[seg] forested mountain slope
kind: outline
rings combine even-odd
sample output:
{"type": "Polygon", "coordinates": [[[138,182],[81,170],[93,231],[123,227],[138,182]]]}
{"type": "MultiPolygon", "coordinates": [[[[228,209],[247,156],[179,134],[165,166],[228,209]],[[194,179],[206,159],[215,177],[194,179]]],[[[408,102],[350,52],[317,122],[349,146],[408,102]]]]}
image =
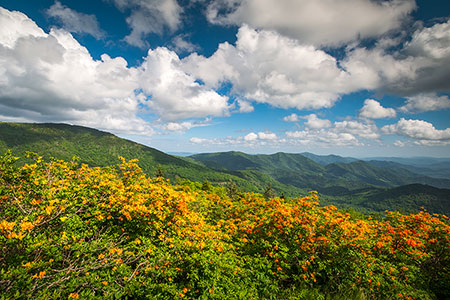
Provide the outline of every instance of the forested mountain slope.
{"type": "Polygon", "coordinates": [[[266,175],[258,172],[220,171],[209,168],[195,162],[166,154],[156,149],[121,138],[109,133],[86,127],[61,124],[0,123],[0,153],[4,154],[6,150],[11,149],[14,155],[22,155],[27,151],[35,152],[47,159],[54,157],[58,159],[70,160],[75,156],[79,157],[81,163],[85,163],[91,166],[107,166],[119,163],[119,156],[129,159],[138,159],[140,167],[150,176],[155,176],[159,166],[165,176],[173,181],[179,178],[200,182],[207,180],[216,185],[225,185],[231,180],[243,191],[263,192],[267,185],[271,184],[276,191],[284,192],[292,196],[304,193],[305,191],[296,187],[285,185],[266,175]]]}

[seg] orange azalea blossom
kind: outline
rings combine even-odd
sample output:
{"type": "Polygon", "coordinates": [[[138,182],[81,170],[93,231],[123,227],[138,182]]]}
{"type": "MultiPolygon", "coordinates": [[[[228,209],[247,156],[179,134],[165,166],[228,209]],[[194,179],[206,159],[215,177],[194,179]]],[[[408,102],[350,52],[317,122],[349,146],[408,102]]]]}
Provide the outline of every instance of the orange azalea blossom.
{"type": "Polygon", "coordinates": [[[70,300],[70,298],[75,299],[79,299],[79,294],[77,293],[70,293],[68,297],[70,300]]]}
{"type": "Polygon", "coordinates": [[[41,272],[38,273],[40,274],[35,274],[31,277],[33,278],[40,279],[44,277],[46,273],[45,271],[41,271],[41,272]]]}
{"type": "Polygon", "coordinates": [[[118,248],[112,248],[114,249],[110,249],[109,254],[113,254],[117,253],[115,254],[120,255],[123,253],[123,250],[118,248]]]}
{"type": "Polygon", "coordinates": [[[25,222],[21,224],[21,231],[27,231],[25,230],[31,231],[34,227],[34,225],[30,222],[25,222]]]}
{"type": "Polygon", "coordinates": [[[0,231],[4,232],[8,232],[12,231],[12,230],[16,224],[15,222],[9,222],[5,220],[4,220],[0,222],[0,231]]]}

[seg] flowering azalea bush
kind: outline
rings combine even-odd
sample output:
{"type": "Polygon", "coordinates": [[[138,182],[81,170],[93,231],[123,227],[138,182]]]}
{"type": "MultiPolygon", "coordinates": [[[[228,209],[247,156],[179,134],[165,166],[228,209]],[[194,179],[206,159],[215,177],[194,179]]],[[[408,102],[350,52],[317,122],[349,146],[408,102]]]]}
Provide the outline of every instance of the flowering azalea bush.
{"type": "Polygon", "coordinates": [[[338,296],[372,299],[444,299],[450,296],[450,227],[448,218],[443,215],[430,215],[424,211],[410,216],[388,211],[383,218],[356,217],[330,206],[319,207],[317,192],[297,199],[266,198],[259,194],[240,193],[239,197],[229,198],[222,187],[203,189],[201,184],[187,183],[172,185],[162,177],[148,178],[134,161],[124,161],[116,167],[102,168],[55,160],[47,162],[32,154],[35,162],[18,167],[12,153],[6,153],[0,160],[0,299],[200,299],[316,299],[338,296]]]}

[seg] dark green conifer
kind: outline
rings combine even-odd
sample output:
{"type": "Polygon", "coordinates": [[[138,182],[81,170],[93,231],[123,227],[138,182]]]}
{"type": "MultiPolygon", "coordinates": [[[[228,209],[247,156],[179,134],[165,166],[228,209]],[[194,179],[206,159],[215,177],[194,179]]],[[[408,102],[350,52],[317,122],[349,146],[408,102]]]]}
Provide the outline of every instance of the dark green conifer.
{"type": "Polygon", "coordinates": [[[235,183],[234,183],[231,178],[227,184],[226,189],[228,197],[234,200],[236,200],[239,192],[237,187],[235,183]]]}
{"type": "Polygon", "coordinates": [[[202,185],[202,188],[200,188],[204,191],[211,191],[212,189],[212,187],[209,181],[207,180],[205,180],[202,185]]]}
{"type": "Polygon", "coordinates": [[[163,170],[162,170],[160,165],[158,163],[156,172],[155,176],[158,177],[165,177],[163,170]]]}
{"type": "Polygon", "coordinates": [[[274,198],[276,195],[275,190],[273,189],[271,184],[269,183],[266,188],[263,195],[265,199],[267,199],[274,198]]]}

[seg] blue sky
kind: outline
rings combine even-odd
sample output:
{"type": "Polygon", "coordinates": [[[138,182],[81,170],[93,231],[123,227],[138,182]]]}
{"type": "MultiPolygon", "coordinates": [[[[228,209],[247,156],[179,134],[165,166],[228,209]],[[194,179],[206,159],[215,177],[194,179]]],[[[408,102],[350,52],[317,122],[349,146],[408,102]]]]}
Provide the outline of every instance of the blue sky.
{"type": "Polygon", "coordinates": [[[61,122],[98,128],[167,152],[208,152],[237,150],[249,153],[302,152],[356,156],[450,156],[450,2],[443,0],[420,1],[406,0],[350,0],[346,1],[304,0],[130,0],[52,1],[0,0],[0,121],[23,122],[61,122]]]}

